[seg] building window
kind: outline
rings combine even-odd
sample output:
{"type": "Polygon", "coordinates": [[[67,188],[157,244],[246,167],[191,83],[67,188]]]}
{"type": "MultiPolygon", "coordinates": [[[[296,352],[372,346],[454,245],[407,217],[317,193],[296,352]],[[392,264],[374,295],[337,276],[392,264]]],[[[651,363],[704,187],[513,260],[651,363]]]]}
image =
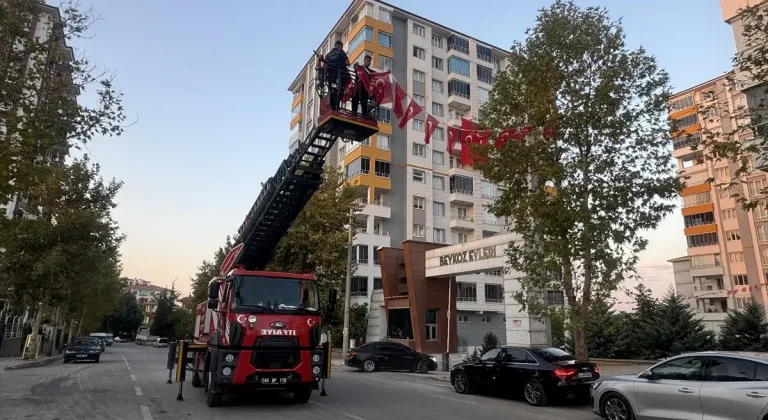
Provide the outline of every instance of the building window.
{"type": "Polygon", "coordinates": [[[491,323],[491,317],[489,316],[485,316],[481,317],[481,323],[491,323]]]}
{"type": "Polygon", "coordinates": [[[383,288],[382,285],[382,278],[376,277],[374,277],[373,280],[373,289],[376,290],[380,290],[383,288]]]}
{"type": "Polygon", "coordinates": [[[383,70],[386,71],[391,71],[392,69],[392,58],[387,57],[382,55],[378,55],[378,67],[383,70]]]}
{"type": "Polygon", "coordinates": [[[354,37],[354,39],[349,43],[348,50],[350,54],[354,51],[365,41],[373,42],[374,33],[373,28],[366,26],[354,37]]]}
{"type": "Polygon", "coordinates": [[[724,180],[729,179],[729,171],[727,167],[721,167],[723,168],[719,168],[715,169],[715,178],[717,179],[724,180]]]}
{"type": "Polygon", "coordinates": [[[736,307],[739,309],[746,309],[751,299],[749,298],[737,298],[736,301],[736,307]]]}
{"type": "Polygon", "coordinates": [[[735,217],[735,208],[729,208],[731,209],[726,209],[722,211],[722,218],[725,220],[734,219],[735,217]]]}
{"type": "Polygon", "coordinates": [[[693,94],[684,97],[676,100],[670,103],[670,111],[675,112],[692,106],[695,104],[695,100],[693,94]]]}
{"type": "Polygon", "coordinates": [[[419,210],[423,210],[425,209],[425,205],[426,199],[422,197],[418,197],[414,196],[413,199],[413,208],[419,210]]]}
{"type": "Polygon", "coordinates": [[[423,132],[424,130],[424,121],[419,119],[414,119],[412,123],[412,127],[415,131],[419,131],[423,132]]]}
{"type": "Polygon", "coordinates": [[[551,290],[547,292],[547,304],[555,306],[562,306],[565,304],[565,300],[563,291],[557,291],[551,290]]]}
{"type": "Polygon", "coordinates": [[[433,202],[433,215],[436,216],[445,216],[445,204],[441,202],[433,202]]]}
{"type": "Polygon", "coordinates": [[[705,204],[711,203],[711,196],[709,191],[699,193],[692,195],[683,197],[683,207],[690,207],[705,204]]]}
{"type": "Polygon", "coordinates": [[[386,23],[391,23],[392,21],[392,17],[391,10],[380,8],[379,7],[378,16],[378,20],[379,20],[386,23]]]}
{"type": "Polygon", "coordinates": [[[443,104],[432,102],[432,112],[433,116],[444,116],[444,108],[443,104]]]}
{"type": "Polygon", "coordinates": [[[359,174],[370,174],[370,158],[366,157],[359,157],[346,166],[346,176],[349,178],[353,177],[359,174]]]}
{"type": "MultiPolygon", "coordinates": [[[[380,266],[379,251],[378,247],[374,247],[373,257],[373,261],[375,266],[380,266]]],[[[380,230],[379,230],[378,230],[373,233],[380,232],[380,230]]]]}
{"type": "Polygon", "coordinates": [[[392,110],[388,108],[384,108],[380,107],[378,110],[378,121],[382,123],[389,124],[391,124],[392,112],[392,110]]]}
{"type": "Polygon", "coordinates": [[[425,75],[423,72],[416,70],[414,70],[413,73],[413,80],[414,82],[425,83],[425,75]]]}
{"type": "Polygon", "coordinates": [[[498,284],[485,284],[485,299],[487,303],[504,303],[504,297],[503,286],[498,284]]]}
{"type": "Polygon", "coordinates": [[[448,95],[454,95],[462,97],[468,99],[470,98],[470,86],[468,83],[454,79],[448,82],[448,95]]]}
{"type": "Polygon", "coordinates": [[[441,127],[436,127],[434,131],[433,130],[432,138],[436,140],[444,140],[444,129],[441,127]]]}
{"type": "Polygon", "coordinates": [[[451,175],[450,178],[450,192],[455,193],[467,195],[473,195],[473,178],[459,175],[451,175]]]}
{"type": "Polygon", "coordinates": [[[414,224],[413,227],[413,236],[422,238],[425,237],[425,229],[424,225],[414,224]]]}
{"type": "Polygon", "coordinates": [[[469,61],[456,57],[450,57],[448,60],[448,72],[457,74],[469,77],[470,75],[470,65],[469,61]]]}
{"type": "Polygon", "coordinates": [[[384,161],[376,160],[374,165],[375,167],[375,176],[385,178],[390,178],[390,169],[391,165],[390,162],[384,161]]]}
{"type": "Polygon", "coordinates": [[[414,23],[413,26],[412,30],[413,34],[417,35],[421,37],[425,37],[425,30],[424,26],[414,23]]]}
{"type": "Polygon", "coordinates": [[[431,42],[432,46],[437,48],[442,49],[443,47],[443,38],[439,36],[435,35],[432,35],[432,40],[431,42]]]}
{"type": "Polygon", "coordinates": [[[478,64],[477,67],[477,77],[479,81],[489,84],[493,84],[494,80],[493,75],[493,69],[485,67],[478,64]]]}
{"type": "Polygon", "coordinates": [[[438,339],[438,328],[437,330],[438,314],[437,316],[438,310],[436,309],[427,309],[426,314],[426,341],[434,341],[438,339]]]}
{"type": "Polygon", "coordinates": [[[432,68],[435,69],[442,71],[444,70],[444,62],[442,58],[434,57],[432,57],[432,68]]]}
{"type": "Polygon", "coordinates": [[[478,103],[483,104],[489,101],[489,90],[479,87],[477,89],[477,97],[478,103]]]}
{"type": "Polygon", "coordinates": [[[378,31],[378,42],[380,46],[387,48],[392,48],[392,38],[391,34],[382,31],[378,31]]]}
{"type": "Polygon", "coordinates": [[[386,134],[379,134],[381,133],[377,134],[376,145],[377,148],[383,150],[390,150],[390,136],[386,134]]]}
{"type": "Polygon", "coordinates": [[[694,113],[694,114],[689,115],[673,121],[673,125],[676,130],[681,130],[699,123],[698,114],[694,113]]]}
{"type": "Polygon", "coordinates": [[[737,286],[747,286],[749,282],[748,283],[748,279],[747,275],[733,275],[732,277],[733,281],[733,284],[737,286]]]}
{"type": "Polygon", "coordinates": [[[457,301],[462,302],[477,302],[477,292],[475,283],[457,282],[457,301]]]}
{"type": "MultiPolygon", "coordinates": [[[[740,235],[738,230],[729,230],[731,231],[726,231],[725,234],[726,241],[737,241],[741,239],[740,235]]],[[[713,213],[708,213],[711,214],[713,213]]]]}
{"type": "Polygon", "coordinates": [[[413,169],[412,174],[412,181],[418,183],[425,183],[426,176],[425,172],[421,170],[413,169]]]}
{"type": "Polygon", "coordinates": [[[713,212],[706,212],[692,215],[684,216],[684,223],[685,227],[691,227],[703,225],[711,224],[715,223],[714,216],[713,212]]]}
{"type": "Polygon", "coordinates": [[[413,97],[414,100],[419,106],[424,107],[425,105],[425,100],[424,96],[416,94],[414,94],[413,97]]]}
{"type": "Polygon", "coordinates": [[[353,254],[355,257],[358,264],[364,265],[368,265],[369,260],[368,249],[368,245],[355,245],[353,248],[353,254]]]}
{"type": "Polygon", "coordinates": [[[476,46],[476,56],[480,59],[488,62],[492,62],[492,49],[488,47],[478,44],[476,46]]]}
{"type": "Polygon", "coordinates": [[[351,289],[350,296],[365,297],[368,293],[368,278],[360,276],[355,276],[351,278],[351,289]]]}
{"type": "Polygon", "coordinates": [[[433,241],[437,243],[445,243],[446,236],[445,229],[433,228],[433,241]]]}
{"type": "MultiPolygon", "coordinates": [[[[432,162],[433,164],[444,165],[445,160],[444,157],[445,156],[443,152],[439,151],[433,151],[432,156],[432,162]]],[[[442,181],[441,183],[443,186],[441,189],[445,189],[444,188],[444,184],[442,181]]],[[[442,177],[439,179],[443,179],[442,177]]]]}
{"type": "MultiPolygon", "coordinates": [[[[421,144],[417,143],[414,143],[412,149],[412,154],[415,156],[421,157],[425,157],[425,146],[421,144]]],[[[422,123],[423,125],[423,120],[422,123]]],[[[422,129],[423,131],[423,126],[422,129]]]]}
{"type": "Polygon", "coordinates": [[[420,59],[424,60],[425,58],[426,53],[424,49],[414,46],[413,49],[413,56],[420,59]]]}
{"type": "Polygon", "coordinates": [[[466,39],[457,35],[450,35],[448,38],[448,50],[454,50],[459,51],[465,54],[469,54],[469,41],[466,39]]]}
{"type": "Polygon", "coordinates": [[[688,247],[698,247],[714,245],[718,245],[718,237],[717,233],[706,233],[697,235],[687,236],[687,241],[688,247]]]}
{"type": "Polygon", "coordinates": [[[744,263],[744,256],[743,252],[734,252],[728,254],[729,256],[729,261],[732,263],[744,263]]]}
{"type": "Polygon", "coordinates": [[[718,189],[718,195],[720,199],[727,199],[731,198],[731,193],[730,189],[718,189]]]}
{"type": "Polygon", "coordinates": [[[454,233],[453,236],[454,239],[454,243],[461,244],[459,243],[464,243],[468,242],[468,234],[462,233],[454,233]]]}
{"type": "Polygon", "coordinates": [[[388,338],[399,339],[413,339],[412,327],[410,309],[408,308],[399,308],[395,309],[389,309],[387,318],[387,334],[388,338]]]}
{"type": "Polygon", "coordinates": [[[462,322],[463,323],[468,322],[468,316],[464,315],[459,315],[457,318],[458,322],[462,322]]]}
{"type": "MultiPolygon", "coordinates": [[[[445,190],[445,182],[444,177],[436,175],[433,175],[432,180],[433,178],[433,188],[434,190],[443,191],[445,190]]],[[[433,158],[434,160],[434,155],[433,158]]]]}
{"type": "Polygon", "coordinates": [[[755,197],[761,195],[763,190],[765,190],[768,186],[768,182],[764,179],[758,179],[756,180],[748,181],[748,185],[749,193],[751,197],[755,197]]]}
{"type": "Polygon", "coordinates": [[[434,80],[432,80],[432,91],[438,93],[443,93],[444,91],[444,85],[442,81],[434,80]]]}
{"type": "Polygon", "coordinates": [[[487,181],[483,179],[482,184],[482,190],[481,194],[482,198],[491,199],[496,199],[501,195],[501,191],[497,185],[487,181]]]}

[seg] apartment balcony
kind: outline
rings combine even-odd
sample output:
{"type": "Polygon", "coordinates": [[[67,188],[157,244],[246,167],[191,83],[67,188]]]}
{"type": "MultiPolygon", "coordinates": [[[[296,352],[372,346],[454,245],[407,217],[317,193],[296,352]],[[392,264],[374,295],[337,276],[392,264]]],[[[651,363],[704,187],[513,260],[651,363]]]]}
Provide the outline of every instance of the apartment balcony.
{"type": "Polygon", "coordinates": [[[462,93],[453,91],[449,91],[448,96],[448,107],[455,108],[465,112],[471,110],[471,99],[469,95],[462,93]]]}
{"type": "Polygon", "coordinates": [[[506,224],[503,220],[496,220],[482,219],[482,227],[483,231],[498,233],[502,233],[503,229],[506,224]]]}
{"type": "Polygon", "coordinates": [[[474,204],[474,196],[472,195],[472,191],[455,189],[451,189],[449,196],[449,202],[452,204],[457,204],[470,205],[474,204]]]}
{"type": "Polygon", "coordinates": [[[504,303],[495,301],[491,302],[486,302],[479,298],[467,298],[457,297],[456,309],[459,311],[467,311],[479,313],[488,312],[495,312],[504,313],[505,311],[504,303]]]}
{"type": "Polygon", "coordinates": [[[702,309],[699,309],[694,311],[697,317],[706,322],[723,322],[727,316],[727,312],[720,310],[714,310],[710,312],[702,309]]]}
{"type": "Polygon", "coordinates": [[[713,263],[709,265],[696,266],[692,266],[690,273],[692,277],[705,277],[720,276],[724,275],[724,268],[718,263],[713,263]]]}
{"type": "Polygon", "coordinates": [[[363,214],[382,218],[387,219],[391,219],[391,209],[389,201],[382,199],[377,199],[373,201],[370,201],[366,199],[361,199],[357,201],[363,205],[361,212],[363,214]]]}
{"type": "Polygon", "coordinates": [[[450,220],[449,225],[451,229],[463,230],[470,231],[474,231],[476,225],[472,217],[468,216],[463,216],[453,215],[450,220]]]}
{"type": "Polygon", "coordinates": [[[694,287],[694,297],[698,299],[707,299],[728,298],[728,291],[722,288],[713,287],[711,288],[704,288],[694,287]]]}

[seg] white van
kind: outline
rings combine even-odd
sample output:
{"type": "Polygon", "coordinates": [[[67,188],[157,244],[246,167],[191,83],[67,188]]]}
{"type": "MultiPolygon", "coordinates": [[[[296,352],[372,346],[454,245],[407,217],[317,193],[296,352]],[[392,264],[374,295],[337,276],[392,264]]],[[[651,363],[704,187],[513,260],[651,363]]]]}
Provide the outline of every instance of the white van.
{"type": "Polygon", "coordinates": [[[154,347],[168,347],[168,339],[166,338],[157,338],[155,342],[153,344],[154,347]]]}
{"type": "Polygon", "coordinates": [[[111,346],[114,342],[113,333],[108,333],[99,332],[95,333],[91,333],[90,336],[92,337],[96,337],[104,341],[105,345],[107,346],[111,346]]]}

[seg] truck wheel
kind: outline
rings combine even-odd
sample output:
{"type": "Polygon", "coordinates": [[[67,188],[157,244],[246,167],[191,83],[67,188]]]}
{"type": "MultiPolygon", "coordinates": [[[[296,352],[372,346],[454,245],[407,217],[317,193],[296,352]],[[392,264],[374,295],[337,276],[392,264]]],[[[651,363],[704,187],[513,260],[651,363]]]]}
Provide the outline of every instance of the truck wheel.
{"type": "Polygon", "coordinates": [[[206,403],[208,407],[216,407],[221,406],[223,394],[219,392],[214,392],[212,388],[213,388],[212,382],[211,371],[207,372],[206,391],[206,403]]]}
{"type": "Polygon", "coordinates": [[[311,386],[304,386],[293,391],[294,402],[299,403],[307,403],[310,398],[312,391],[311,386]]]}

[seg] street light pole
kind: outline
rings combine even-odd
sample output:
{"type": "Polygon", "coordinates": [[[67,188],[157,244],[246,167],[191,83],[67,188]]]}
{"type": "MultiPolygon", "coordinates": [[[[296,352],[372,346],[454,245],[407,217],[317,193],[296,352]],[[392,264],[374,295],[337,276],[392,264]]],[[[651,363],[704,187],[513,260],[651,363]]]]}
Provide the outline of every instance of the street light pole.
{"type": "Polygon", "coordinates": [[[349,350],[350,305],[351,282],[353,251],[353,239],[354,217],[353,209],[350,207],[349,219],[348,236],[347,265],[345,286],[344,305],[343,331],[342,346],[342,358],[346,357],[349,350]]]}

